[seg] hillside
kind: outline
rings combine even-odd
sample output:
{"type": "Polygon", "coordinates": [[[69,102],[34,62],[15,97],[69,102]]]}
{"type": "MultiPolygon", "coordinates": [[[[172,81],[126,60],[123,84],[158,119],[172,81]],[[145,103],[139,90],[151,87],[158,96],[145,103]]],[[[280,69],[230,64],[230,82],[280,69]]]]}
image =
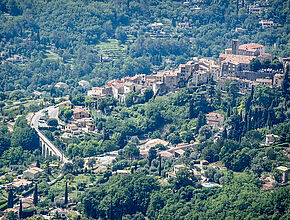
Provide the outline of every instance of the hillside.
{"type": "Polygon", "coordinates": [[[147,74],[154,70],[170,68],[181,63],[194,56],[212,57],[218,57],[219,53],[229,46],[230,39],[239,38],[242,43],[255,42],[266,45],[268,52],[284,57],[289,56],[289,36],[288,31],[289,5],[287,1],[277,0],[263,1],[260,14],[250,12],[249,8],[254,1],[242,1],[237,5],[235,1],[226,0],[218,1],[191,1],[187,3],[182,1],[152,1],[148,0],[138,1],[94,1],[90,0],[64,1],[55,0],[49,1],[33,1],[3,0],[1,4],[0,21],[1,53],[0,82],[2,91],[10,91],[16,89],[24,89],[30,92],[36,89],[45,90],[46,86],[62,80],[72,85],[79,79],[93,80],[93,85],[103,85],[108,79],[141,73],[147,74]],[[274,27],[262,28],[258,21],[269,20],[274,22],[274,27]],[[15,56],[20,56],[20,59],[8,62],[6,60],[15,56]]]}

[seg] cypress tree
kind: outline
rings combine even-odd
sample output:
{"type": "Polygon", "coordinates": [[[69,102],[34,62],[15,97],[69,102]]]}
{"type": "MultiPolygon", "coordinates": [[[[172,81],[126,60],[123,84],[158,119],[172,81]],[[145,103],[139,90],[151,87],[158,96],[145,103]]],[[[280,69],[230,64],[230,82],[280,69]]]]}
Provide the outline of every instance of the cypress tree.
{"type": "Polygon", "coordinates": [[[47,162],[46,160],[46,173],[49,175],[51,175],[49,164],[48,160],[47,162]]]}
{"type": "Polygon", "coordinates": [[[247,131],[251,130],[252,128],[251,117],[248,117],[247,122],[246,120],[247,126],[247,131]]]}
{"type": "Polygon", "coordinates": [[[66,181],[65,194],[65,204],[68,204],[68,190],[67,183],[66,181]]]}
{"type": "Polygon", "coordinates": [[[247,131],[248,127],[247,128],[248,116],[248,112],[246,112],[245,115],[244,119],[246,131],[247,131]]]}
{"type": "Polygon", "coordinates": [[[251,96],[250,94],[251,100],[253,100],[254,90],[254,85],[252,85],[251,92],[251,96]]]}
{"type": "Polygon", "coordinates": [[[38,195],[37,182],[35,185],[33,197],[33,203],[36,207],[38,203],[38,195]]]}
{"type": "Polygon", "coordinates": [[[55,199],[55,195],[53,193],[51,196],[51,202],[54,202],[55,199]]]}
{"type": "Polygon", "coordinates": [[[240,135],[243,136],[247,131],[247,129],[246,124],[248,124],[244,121],[242,121],[241,126],[241,130],[240,135]]]}
{"type": "Polygon", "coordinates": [[[229,118],[231,114],[231,112],[230,105],[227,110],[227,118],[229,118]]]}
{"type": "Polygon", "coordinates": [[[256,120],[257,128],[263,127],[261,126],[264,124],[264,120],[263,116],[264,110],[260,109],[259,108],[258,115],[258,119],[256,120]]]}
{"type": "Polygon", "coordinates": [[[266,124],[266,125],[268,128],[272,127],[272,123],[273,123],[271,115],[271,111],[268,111],[267,119],[266,124]]]}
{"type": "Polygon", "coordinates": [[[21,219],[23,215],[23,209],[22,204],[22,200],[20,199],[19,213],[19,218],[21,219]]]}
{"type": "Polygon", "coordinates": [[[13,196],[14,198],[13,193],[13,191],[14,190],[10,189],[8,195],[8,206],[6,207],[11,208],[13,208],[13,196]]]}
{"type": "Polygon", "coordinates": [[[260,124],[259,128],[265,126],[267,122],[268,116],[268,111],[265,109],[264,108],[262,115],[261,126],[260,124]]]}
{"type": "Polygon", "coordinates": [[[201,111],[198,116],[196,128],[196,134],[202,126],[206,124],[206,117],[205,116],[201,111]]]}
{"type": "Polygon", "coordinates": [[[247,112],[250,110],[252,101],[253,100],[254,90],[254,86],[252,86],[251,93],[247,99],[245,106],[246,113],[247,112]]]}
{"type": "Polygon", "coordinates": [[[160,154],[159,156],[159,176],[161,176],[162,166],[162,159],[160,154]]]}
{"type": "Polygon", "coordinates": [[[282,92],[285,99],[285,101],[287,101],[289,94],[288,95],[288,90],[290,85],[289,78],[290,65],[287,65],[286,68],[284,77],[282,83],[281,88],[282,86],[282,92]]]}
{"type": "Polygon", "coordinates": [[[40,168],[40,163],[38,159],[36,162],[36,167],[40,168]]]}
{"type": "Polygon", "coordinates": [[[243,120],[243,111],[241,111],[239,115],[239,119],[241,123],[243,120]]]}
{"type": "Polygon", "coordinates": [[[222,133],[222,139],[227,139],[227,135],[228,137],[227,133],[227,129],[225,127],[222,133]]]}
{"type": "Polygon", "coordinates": [[[190,101],[189,104],[189,117],[190,119],[194,118],[194,108],[193,101],[190,101]]]}
{"type": "Polygon", "coordinates": [[[149,150],[148,160],[149,166],[150,168],[153,159],[155,159],[157,155],[157,153],[156,148],[155,150],[152,146],[149,150]]]}

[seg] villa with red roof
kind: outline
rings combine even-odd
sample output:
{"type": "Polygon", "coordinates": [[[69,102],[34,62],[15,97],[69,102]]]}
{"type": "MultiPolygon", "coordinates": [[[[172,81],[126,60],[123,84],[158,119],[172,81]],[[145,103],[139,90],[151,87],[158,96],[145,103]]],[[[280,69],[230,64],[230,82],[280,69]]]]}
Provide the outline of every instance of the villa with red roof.
{"type": "Polygon", "coordinates": [[[216,113],[212,112],[207,114],[206,113],[206,118],[207,124],[211,126],[216,128],[221,127],[223,126],[224,122],[224,115],[220,114],[221,113],[216,113]]]}

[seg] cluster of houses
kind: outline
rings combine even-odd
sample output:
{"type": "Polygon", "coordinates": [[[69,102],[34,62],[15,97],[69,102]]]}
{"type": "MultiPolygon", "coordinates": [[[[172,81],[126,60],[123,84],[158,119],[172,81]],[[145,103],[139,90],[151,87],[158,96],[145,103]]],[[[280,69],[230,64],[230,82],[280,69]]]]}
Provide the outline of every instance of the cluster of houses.
{"type": "Polygon", "coordinates": [[[43,172],[43,169],[36,167],[30,167],[30,168],[24,171],[22,175],[18,175],[12,182],[6,185],[6,190],[14,190],[19,192],[21,191],[28,190],[33,184],[32,180],[34,180],[40,177],[43,172]]]}
{"type": "MultiPolygon", "coordinates": [[[[269,6],[268,1],[266,0],[264,1],[255,1],[253,4],[249,5],[248,6],[248,13],[254,15],[258,16],[262,16],[265,10],[265,8],[269,6]]],[[[259,23],[263,29],[270,27],[276,26],[277,24],[270,20],[265,20],[263,19],[259,21],[259,23]]]]}
{"type": "Polygon", "coordinates": [[[190,61],[185,64],[181,64],[177,69],[166,71],[161,71],[151,75],[139,74],[132,77],[124,77],[120,80],[116,79],[110,81],[103,87],[94,87],[86,93],[94,99],[98,99],[99,98],[107,95],[111,95],[122,103],[125,101],[125,96],[131,92],[140,92],[142,93],[146,90],[152,90],[156,94],[161,94],[167,92],[174,92],[180,88],[200,85],[209,81],[212,77],[212,73],[218,70],[218,68],[213,61],[206,59],[196,60],[190,61]]]}
{"type": "Polygon", "coordinates": [[[72,119],[67,123],[64,126],[64,130],[65,132],[63,136],[68,138],[73,136],[74,135],[78,135],[82,132],[80,131],[90,132],[94,132],[95,130],[95,126],[91,117],[88,109],[84,107],[80,106],[73,106],[73,105],[70,101],[66,101],[59,104],[58,107],[68,107],[72,109],[73,111],[72,119]]]}
{"type": "MultiPolygon", "coordinates": [[[[191,149],[195,147],[198,143],[184,144],[180,144],[174,147],[168,142],[157,138],[158,139],[153,139],[148,141],[144,141],[144,143],[140,143],[142,144],[137,147],[140,149],[140,156],[146,159],[149,155],[149,151],[150,149],[155,147],[155,149],[157,145],[163,145],[165,150],[156,149],[157,151],[157,155],[159,155],[163,158],[180,158],[184,154],[187,149],[191,149]]],[[[203,186],[208,187],[206,184],[208,184],[208,180],[205,176],[205,172],[204,167],[209,165],[209,162],[206,160],[197,160],[196,162],[195,160],[193,165],[189,167],[183,164],[178,164],[173,166],[173,170],[171,172],[167,172],[166,175],[169,178],[175,178],[178,171],[184,168],[187,169],[191,170],[191,171],[194,175],[196,177],[200,180],[203,186]]],[[[112,173],[113,176],[117,175],[121,177],[132,174],[130,170],[117,170],[112,173]]],[[[217,186],[221,186],[220,185],[212,182],[210,187],[217,186]]],[[[215,167],[213,168],[220,169],[219,167],[215,167]]]]}
{"type": "MultiPolygon", "coordinates": [[[[264,85],[278,87],[281,85],[283,77],[283,73],[271,69],[263,70],[256,72],[250,70],[250,63],[252,59],[256,58],[260,60],[261,62],[265,60],[272,60],[272,55],[265,52],[265,46],[255,43],[251,43],[240,45],[238,40],[232,40],[232,47],[225,50],[225,54],[220,54],[220,58],[216,61],[204,58],[200,59],[195,58],[185,64],[181,64],[177,69],[166,71],[161,71],[150,75],[140,74],[130,77],[124,77],[121,79],[115,79],[110,81],[103,87],[93,87],[88,91],[87,95],[95,99],[108,95],[111,95],[122,103],[125,101],[125,97],[131,92],[136,92],[143,93],[146,89],[153,90],[154,94],[160,94],[168,92],[174,92],[183,87],[188,87],[197,86],[209,82],[212,78],[217,82],[217,86],[222,89],[225,81],[230,80],[235,81],[241,90],[245,92],[249,90],[254,85],[264,85]]],[[[284,57],[283,62],[289,62],[284,57]]]]}
{"type": "MultiPolygon", "coordinates": [[[[154,147],[157,145],[163,145],[165,149],[163,150],[158,150],[157,154],[163,157],[168,158],[177,158],[183,155],[186,150],[191,148],[195,146],[197,143],[193,143],[187,144],[185,143],[179,144],[173,147],[169,142],[157,138],[144,142],[146,143],[141,143],[139,146],[140,151],[140,155],[145,158],[146,157],[148,157],[150,148],[154,147]]],[[[224,124],[224,115],[217,113],[212,112],[207,114],[206,115],[206,120],[207,124],[214,128],[222,128],[224,124]]]]}

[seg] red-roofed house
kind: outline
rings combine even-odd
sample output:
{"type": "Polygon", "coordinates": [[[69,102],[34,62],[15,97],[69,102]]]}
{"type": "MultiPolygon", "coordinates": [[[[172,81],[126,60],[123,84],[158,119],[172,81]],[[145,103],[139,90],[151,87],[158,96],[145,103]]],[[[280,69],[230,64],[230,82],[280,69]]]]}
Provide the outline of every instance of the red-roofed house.
{"type": "Polygon", "coordinates": [[[78,119],[91,117],[90,116],[89,111],[87,109],[80,106],[75,106],[73,109],[73,115],[74,119],[78,119]]]}
{"type": "Polygon", "coordinates": [[[213,127],[222,127],[224,123],[224,115],[223,115],[219,113],[216,113],[212,112],[207,114],[206,115],[207,124],[213,127]]]}

